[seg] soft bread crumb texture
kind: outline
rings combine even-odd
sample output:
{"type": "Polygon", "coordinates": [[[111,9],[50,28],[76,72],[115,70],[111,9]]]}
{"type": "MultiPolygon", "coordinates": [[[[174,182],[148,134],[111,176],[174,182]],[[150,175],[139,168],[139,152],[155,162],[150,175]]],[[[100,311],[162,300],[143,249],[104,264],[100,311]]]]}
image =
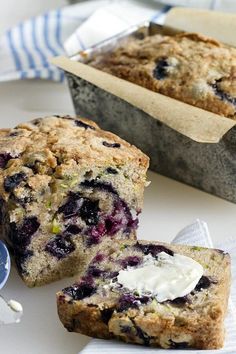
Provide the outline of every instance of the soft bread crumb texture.
{"type": "Polygon", "coordinates": [[[28,286],[42,285],[66,276],[71,276],[80,272],[88,261],[102,244],[118,238],[124,239],[135,238],[138,221],[138,215],[141,211],[143,202],[143,193],[146,182],[146,176],[149,160],[140,150],[111,133],[101,130],[94,122],[78,117],[76,119],[69,116],[54,116],[43,118],[39,118],[29,122],[20,124],[14,129],[0,129],[0,185],[1,211],[0,215],[1,233],[12,248],[18,270],[23,279],[28,286]]]}

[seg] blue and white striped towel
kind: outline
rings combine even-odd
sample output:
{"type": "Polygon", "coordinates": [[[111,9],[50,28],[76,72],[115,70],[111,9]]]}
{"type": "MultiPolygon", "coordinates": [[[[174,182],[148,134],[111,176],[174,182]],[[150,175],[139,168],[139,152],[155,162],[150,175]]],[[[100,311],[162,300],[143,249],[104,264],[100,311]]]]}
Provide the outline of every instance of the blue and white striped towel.
{"type": "Polygon", "coordinates": [[[57,68],[48,62],[51,57],[65,53],[64,41],[67,54],[73,54],[73,47],[78,51],[88,47],[92,44],[96,43],[125,29],[131,25],[138,23],[151,18],[159,19],[163,13],[167,11],[170,7],[165,5],[143,5],[133,1],[126,1],[96,0],[73,5],[51,11],[37,17],[32,18],[7,31],[0,39],[0,82],[18,79],[35,78],[47,79],[57,81],[63,81],[64,74],[57,68]]]}
{"type": "MultiPolygon", "coordinates": [[[[228,314],[225,321],[226,333],[225,347],[217,351],[211,350],[200,351],[198,350],[186,350],[186,354],[211,354],[215,353],[222,354],[236,354],[236,239],[235,237],[214,246],[215,247],[229,252],[231,256],[232,268],[232,279],[231,296],[229,304],[228,314]]],[[[162,349],[146,348],[139,346],[127,344],[112,340],[108,341],[96,339],[92,339],[80,353],[83,354],[110,354],[111,352],[114,354],[150,354],[154,353],[159,354],[173,354],[173,350],[162,349]]],[[[201,220],[197,220],[194,223],[186,227],[174,238],[173,243],[180,244],[186,244],[205,247],[214,247],[208,229],[207,224],[201,220]]],[[[184,353],[185,349],[177,352],[180,353],[184,353]]]]}

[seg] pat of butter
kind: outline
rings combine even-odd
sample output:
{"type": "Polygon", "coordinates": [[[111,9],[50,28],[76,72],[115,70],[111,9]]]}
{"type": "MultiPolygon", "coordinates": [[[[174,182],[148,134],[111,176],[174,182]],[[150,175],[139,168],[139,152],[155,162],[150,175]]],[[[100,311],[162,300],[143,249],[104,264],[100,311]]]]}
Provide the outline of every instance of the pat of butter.
{"type": "Polygon", "coordinates": [[[164,252],[161,252],[156,259],[152,257],[152,261],[148,255],[146,262],[144,261],[143,265],[137,268],[129,268],[125,270],[121,270],[117,278],[118,282],[128,289],[133,291],[137,291],[140,294],[150,293],[156,297],[157,301],[161,302],[169,300],[174,300],[175,298],[182,297],[190,293],[196,286],[203,274],[203,267],[196,261],[189,257],[178,254],[171,256],[164,252]]]}

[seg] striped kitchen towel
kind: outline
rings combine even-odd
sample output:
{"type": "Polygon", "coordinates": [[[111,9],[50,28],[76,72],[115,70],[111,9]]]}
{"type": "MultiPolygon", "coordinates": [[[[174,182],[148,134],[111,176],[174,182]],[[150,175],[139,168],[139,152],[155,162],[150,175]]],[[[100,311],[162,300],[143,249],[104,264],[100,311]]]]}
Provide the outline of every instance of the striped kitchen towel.
{"type": "MultiPolygon", "coordinates": [[[[225,347],[219,350],[179,350],[178,353],[182,353],[186,351],[187,354],[227,354],[236,354],[236,238],[234,237],[214,246],[215,247],[224,250],[231,254],[232,270],[232,280],[231,295],[229,303],[228,314],[225,321],[226,332],[225,347]]],[[[137,354],[150,354],[154,353],[159,354],[173,354],[173,350],[152,348],[148,348],[140,346],[127,344],[112,340],[107,341],[96,339],[92,339],[80,353],[83,354],[137,354]]],[[[201,220],[197,220],[194,223],[186,227],[174,238],[173,243],[179,244],[183,244],[206,247],[214,247],[208,230],[207,224],[201,220]]]]}
{"type": "Polygon", "coordinates": [[[48,12],[44,14],[21,23],[5,32],[0,39],[0,82],[19,79],[37,78],[58,81],[63,81],[64,73],[48,62],[51,57],[66,53],[70,55],[75,54],[74,49],[77,52],[124,30],[131,25],[150,19],[161,20],[164,14],[170,7],[164,4],[146,4],[135,1],[98,0],[84,2],[48,12]]]}

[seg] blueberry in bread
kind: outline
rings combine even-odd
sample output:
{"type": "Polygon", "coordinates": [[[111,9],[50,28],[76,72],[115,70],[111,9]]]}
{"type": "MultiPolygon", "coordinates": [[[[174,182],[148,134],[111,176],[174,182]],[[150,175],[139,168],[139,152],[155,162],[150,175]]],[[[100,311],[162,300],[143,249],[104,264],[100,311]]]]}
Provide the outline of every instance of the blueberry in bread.
{"type": "Polygon", "coordinates": [[[129,241],[116,241],[111,248],[103,249],[93,258],[83,275],[76,283],[57,293],[58,314],[63,324],[67,330],[81,333],[89,336],[106,339],[115,338],[132,343],[178,349],[188,348],[207,349],[216,349],[222,347],[224,342],[224,318],[226,313],[230,284],[230,256],[220,250],[178,245],[171,245],[155,242],[129,240],[129,241]]]}
{"type": "Polygon", "coordinates": [[[180,34],[172,36],[155,35],[146,37],[143,39],[133,38],[128,40],[114,51],[99,56],[94,60],[90,62],[92,66],[149,89],[215,113],[234,119],[236,119],[236,49],[225,45],[215,40],[199,34],[191,33],[189,34],[180,34]]]}
{"type": "Polygon", "coordinates": [[[103,131],[94,123],[85,119],[73,119],[68,116],[63,117],[54,116],[34,120],[28,123],[19,124],[15,129],[0,129],[0,213],[1,233],[11,247],[19,273],[28,286],[42,285],[66,276],[70,276],[82,270],[87,260],[100,248],[102,244],[117,239],[134,239],[143,200],[143,192],[146,181],[146,172],[148,165],[148,158],[139,150],[111,133],[103,131]]]}

